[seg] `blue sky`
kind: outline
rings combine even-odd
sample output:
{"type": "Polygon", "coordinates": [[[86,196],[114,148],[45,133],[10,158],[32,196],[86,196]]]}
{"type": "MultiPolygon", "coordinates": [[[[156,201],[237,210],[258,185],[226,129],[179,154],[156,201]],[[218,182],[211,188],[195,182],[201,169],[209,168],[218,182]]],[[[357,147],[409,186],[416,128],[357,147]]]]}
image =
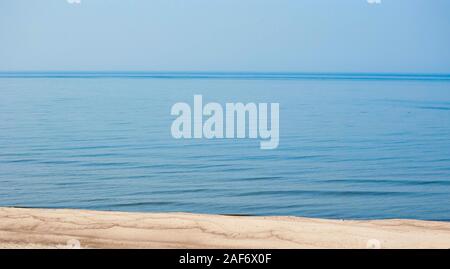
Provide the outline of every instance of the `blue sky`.
{"type": "Polygon", "coordinates": [[[69,4],[67,0],[0,0],[0,71],[43,70],[76,70],[185,71],[262,71],[317,72],[395,72],[418,73],[450,73],[450,0],[382,0],[381,4],[370,4],[365,0],[129,0],[81,0],[81,4],[69,4]]]}

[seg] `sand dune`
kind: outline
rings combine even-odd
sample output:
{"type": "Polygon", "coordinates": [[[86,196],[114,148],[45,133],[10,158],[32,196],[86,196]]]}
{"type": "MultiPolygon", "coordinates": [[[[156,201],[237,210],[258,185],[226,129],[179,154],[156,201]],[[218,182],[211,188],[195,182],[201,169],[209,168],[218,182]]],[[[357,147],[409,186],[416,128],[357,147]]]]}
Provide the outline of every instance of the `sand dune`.
{"type": "Polygon", "coordinates": [[[410,220],[343,221],[292,217],[248,217],[175,213],[134,213],[60,209],[42,209],[0,208],[0,248],[450,248],[450,223],[410,220]]]}

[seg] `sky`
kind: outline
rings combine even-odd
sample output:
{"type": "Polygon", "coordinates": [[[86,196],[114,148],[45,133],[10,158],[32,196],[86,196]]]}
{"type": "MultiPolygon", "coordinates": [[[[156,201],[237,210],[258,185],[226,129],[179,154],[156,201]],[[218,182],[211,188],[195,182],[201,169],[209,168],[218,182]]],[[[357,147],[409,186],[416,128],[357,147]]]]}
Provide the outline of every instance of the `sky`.
{"type": "Polygon", "coordinates": [[[445,0],[0,0],[0,71],[242,71],[265,72],[364,72],[401,73],[450,73],[450,0],[445,0]]]}

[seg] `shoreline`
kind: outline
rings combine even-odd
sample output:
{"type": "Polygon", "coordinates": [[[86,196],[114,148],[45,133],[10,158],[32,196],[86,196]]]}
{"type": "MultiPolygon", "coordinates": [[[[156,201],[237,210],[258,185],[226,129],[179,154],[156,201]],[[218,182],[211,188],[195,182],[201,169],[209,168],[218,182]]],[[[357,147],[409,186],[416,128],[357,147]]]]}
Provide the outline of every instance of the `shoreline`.
{"type": "Polygon", "coordinates": [[[177,213],[144,213],[66,209],[40,209],[0,207],[0,248],[149,248],[251,248],[261,249],[270,248],[434,248],[450,249],[450,222],[397,219],[381,220],[335,220],[282,216],[241,216],[177,213]]]}

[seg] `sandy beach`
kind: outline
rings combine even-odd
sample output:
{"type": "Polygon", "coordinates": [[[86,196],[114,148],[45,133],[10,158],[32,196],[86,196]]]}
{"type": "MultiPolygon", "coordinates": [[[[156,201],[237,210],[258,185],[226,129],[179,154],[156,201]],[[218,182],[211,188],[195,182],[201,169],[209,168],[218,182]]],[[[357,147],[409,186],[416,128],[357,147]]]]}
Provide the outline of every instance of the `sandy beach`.
{"type": "Polygon", "coordinates": [[[135,213],[61,209],[44,209],[0,208],[0,248],[261,248],[450,248],[450,223],[413,220],[378,220],[370,221],[332,220],[290,217],[271,217],[231,216],[177,213],[135,213]]]}

